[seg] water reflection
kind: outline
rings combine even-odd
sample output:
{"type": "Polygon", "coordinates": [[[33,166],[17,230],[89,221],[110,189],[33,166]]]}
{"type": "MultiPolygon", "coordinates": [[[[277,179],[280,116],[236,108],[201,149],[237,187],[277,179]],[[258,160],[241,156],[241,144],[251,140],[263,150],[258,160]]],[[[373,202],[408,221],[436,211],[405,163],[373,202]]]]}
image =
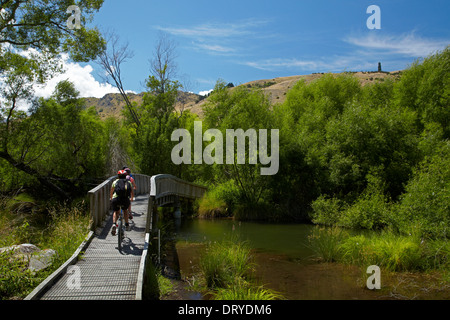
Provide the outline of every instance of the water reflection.
{"type": "Polygon", "coordinates": [[[241,222],[225,219],[208,220],[204,219],[181,220],[177,229],[177,239],[181,241],[194,242],[217,241],[233,239],[237,239],[248,242],[252,248],[259,251],[280,253],[288,256],[292,259],[305,259],[312,256],[313,252],[308,246],[308,237],[313,227],[312,225],[300,224],[276,224],[252,222],[241,222]]]}

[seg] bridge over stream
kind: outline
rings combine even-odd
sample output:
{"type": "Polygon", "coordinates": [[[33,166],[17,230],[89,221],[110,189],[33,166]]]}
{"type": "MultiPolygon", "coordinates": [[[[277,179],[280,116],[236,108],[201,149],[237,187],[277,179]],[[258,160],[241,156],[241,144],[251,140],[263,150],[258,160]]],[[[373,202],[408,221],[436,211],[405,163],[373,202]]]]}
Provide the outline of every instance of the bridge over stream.
{"type": "Polygon", "coordinates": [[[149,246],[153,240],[157,240],[158,234],[157,225],[158,219],[157,206],[170,206],[175,207],[175,215],[180,215],[180,206],[182,201],[191,201],[202,196],[207,188],[180,179],[171,175],[163,175],[149,176],[138,174],[133,174],[137,187],[136,197],[132,204],[133,220],[130,220],[130,230],[125,232],[125,238],[121,253],[117,247],[117,236],[112,236],[110,231],[112,226],[112,212],[109,199],[111,186],[116,177],[111,177],[95,188],[88,192],[92,222],[91,229],[85,240],[74,253],[62,266],[46,279],[26,297],[26,300],[143,300],[144,283],[146,278],[146,266],[150,259],[148,252],[149,246]]]}

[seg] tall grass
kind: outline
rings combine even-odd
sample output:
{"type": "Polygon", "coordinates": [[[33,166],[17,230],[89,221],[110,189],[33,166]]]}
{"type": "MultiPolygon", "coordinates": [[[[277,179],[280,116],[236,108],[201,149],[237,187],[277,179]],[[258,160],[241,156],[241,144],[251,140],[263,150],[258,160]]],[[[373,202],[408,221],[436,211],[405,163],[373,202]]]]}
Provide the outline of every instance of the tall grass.
{"type": "Polygon", "coordinates": [[[55,249],[58,253],[58,258],[60,261],[64,261],[68,259],[83,241],[89,232],[90,217],[83,202],[74,206],[59,205],[49,208],[49,213],[51,220],[46,231],[48,231],[41,244],[43,247],[55,249]]]}
{"type": "Polygon", "coordinates": [[[336,227],[332,228],[315,227],[309,237],[310,245],[315,251],[318,257],[324,261],[331,262],[335,261],[364,266],[376,265],[390,271],[400,271],[443,270],[448,270],[450,263],[450,245],[448,240],[435,240],[425,239],[412,235],[403,235],[390,231],[375,232],[356,235],[350,235],[350,233],[336,227]]]}
{"type": "Polygon", "coordinates": [[[206,284],[212,294],[214,299],[219,300],[269,300],[282,299],[282,296],[262,286],[257,286],[252,283],[252,276],[253,266],[250,246],[245,242],[234,240],[230,241],[226,241],[210,243],[205,250],[204,254],[200,258],[199,267],[206,284]]]}
{"type": "Polygon", "coordinates": [[[244,242],[239,242],[235,243],[231,241],[224,241],[222,242],[214,242],[209,245],[200,259],[200,263],[199,267],[208,287],[211,288],[223,288],[233,283],[235,279],[243,277],[246,278],[250,273],[252,266],[251,262],[250,247],[244,242]]]}
{"type": "Polygon", "coordinates": [[[238,279],[226,288],[218,288],[214,295],[215,300],[279,300],[283,299],[283,296],[273,291],[262,286],[256,286],[242,279],[238,279]]]}
{"type": "Polygon", "coordinates": [[[391,232],[382,232],[381,234],[369,236],[360,235],[347,238],[340,246],[343,254],[342,260],[346,262],[353,263],[360,265],[377,265],[391,271],[410,271],[423,269],[422,249],[420,245],[420,239],[408,236],[397,235],[391,232]]]}
{"type": "Polygon", "coordinates": [[[336,227],[324,227],[316,226],[308,237],[309,242],[309,246],[316,254],[319,257],[326,262],[332,262],[337,261],[341,259],[342,254],[340,246],[342,241],[346,235],[343,229],[336,227]]]}
{"type": "Polygon", "coordinates": [[[7,247],[24,243],[31,243],[42,249],[52,249],[58,253],[51,266],[44,270],[36,272],[31,272],[27,270],[27,262],[21,259],[17,259],[12,251],[6,251],[0,255],[0,300],[15,299],[20,299],[26,296],[30,292],[42,281],[65,261],[71,256],[85,238],[89,230],[89,222],[90,220],[85,203],[79,203],[71,206],[65,205],[57,205],[47,209],[48,216],[45,218],[50,222],[43,228],[37,227],[33,223],[33,217],[23,218],[18,219],[18,215],[6,210],[0,211],[0,233],[1,237],[0,244],[1,247],[7,247]]]}
{"type": "Polygon", "coordinates": [[[200,218],[214,218],[223,217],[227,215],[227,207],[225,201],[221,200],[215,193],[206,193],[204,197],[199,200],[198,207],[198,214],[200,218]]]}

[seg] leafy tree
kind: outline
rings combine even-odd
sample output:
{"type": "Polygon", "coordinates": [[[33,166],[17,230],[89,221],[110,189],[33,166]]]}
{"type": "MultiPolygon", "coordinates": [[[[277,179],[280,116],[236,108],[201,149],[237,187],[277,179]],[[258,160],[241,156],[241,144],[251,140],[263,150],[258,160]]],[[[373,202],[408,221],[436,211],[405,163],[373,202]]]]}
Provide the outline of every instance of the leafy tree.
{"type": "Polygon", "coordinates": [[[395,101],[400,107],[409,108],[418,112],[420,122],[423,130],[427,123],[433,122],[438,124],[442,127],[445,139],[450,138],[450,107],[450,77],[448,76],[450,72],[450,45],[445,50],[429,56],[422,61],[418,60],[409,68],[404,72],[399,82],[395,87],[395,101]]]}
{"type": "Polygon", "coordinates": [[[103,4],[103,0],[80,0],[75,4],[81,9],[81,28],[72,30],[68,28],[67,21],[70,15],[67,12],[68,7],[74,4],[74,0],[48,0],[44,1],[38,0],[31,1],[25,0],[0,0],[0,44],[7,44],[18,49],[27,49],[31,48],[54,55],[59,55],[62,47],[63,52],[69,52],[72,59],[76,61],[82,61],[86,62],[96,57],[103,48],[104,44],[102,37],[97,29],[87,29],[84,27],[85,23],[92,20],[94,12],[98,11],[103,4]]]}
{"type": "Polygon", "coordinates": [[[450,145],[447,139],[434,153],[428,157],[415,169],[412,177],[408,182],[402,195],[398,203],[391,214],[392,225],[402,232],[408,234],[414,233],[423,236],[435,238],[448,238],[450,226],[450,145]]]}
{"type": "MultiPolygon", "coordinates": [[[[18,108],[24,109],[24,100],[34,104],[30,113],[40,114],[36,110],[41,106],[33,98],[33,86],[37,83],[44,83],[61,69],[55,61],[60,53],[67,52],[74,61],[88,61],[96,57],[104,48],[104,42],[98,30],[84,28],[85,23],[92,18],[92,14],[100,8],[103,0],[81,0],[76,3],[83,13],[81,17],[82,28],[72,30],[67,27],[67,8],[74,2],[52,0],[44,1],[4,0],[0,2],[0,83],[1,109],[3,121],[0,126],[0,157],[13,167],[33,177],[46,187],[62,197],[67,199],[68,195],[55,181],[68,181],[69,177],[59,176],[53,173],[53,168],[36,166],[48,146],[46,124],[38,121],[39,116],[31,116],[18,108]]],[[[70,91],[70,84],[61,84],[56,95],[56,99],[70,109],[70,114],[77,114],[79,107],[75,102],[66,100],[65,93],[77,100],[70,91]]]]}
{"type": "Polygon", "coordinates": [[[94,108],[85,109],[83,99],[78,99],[78,93],[70,82],[66,81],[58,84],[53,96],[47,100],[42,99],[38,102],[38,106],[28,115],[23,112],[20,122],[16,116],[13,126],[6,135],[7,139],[3,148],[8,151],[1,156],[13,166],[32,176],[50,190],[64,198],[68,198],[80,191],[85,191],[82,183],[91,179],[105,174],[105,154],[106,138],[104,126],[97,115],[94,108]]]}
{"type": "MultiPolygon", "coordinates": [[[[231,89],[227,87],[225,82],[218,81],[208,101],[204,107],[204,123],[205,129],[219,129],[224,140],[223,146],[224,164],[213,166],[215,183],[221,184],[229,180],[234,181],[239,192],[237,206],[242,208],[245,213],[244,217],[249,214],[255,217],[261,218],[262,217],[254,214],[260,202],[264,202],[268,200],[268,187],[269,177],[261,175],[261,169],[262,165],[257,161],[253,164],[250,160],[250,140],[246,137],[245,148],[245,164],[239,164],[237,159],[240,155],[235,145],[232,156],[234,160],[234,164],[228,164],[224,157],[229,157],[226,152],[225,143],[227,136],[226,130],[231,129],[237,130],[242,129],[244,133],[254,129],[257,135],[259,129],[265,129],[269,131],[268,143],[270,143],[270,129],[274,128],[271,107],[269,101],[262,91],[258,90],[248,90],[243,87],[238,87],[231,89]]],[[[255,154],[259,157],[259,150],[255,154]]]]}

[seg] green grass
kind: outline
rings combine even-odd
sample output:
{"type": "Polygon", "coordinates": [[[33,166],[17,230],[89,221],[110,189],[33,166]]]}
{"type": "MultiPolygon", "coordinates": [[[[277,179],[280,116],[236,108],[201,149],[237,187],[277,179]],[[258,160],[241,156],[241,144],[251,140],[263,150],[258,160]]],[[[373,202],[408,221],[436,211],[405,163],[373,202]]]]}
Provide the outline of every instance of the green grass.
{"type": "Polygon", "coordinates": [[[160,297],[162,297],[169,294],[174,290],[174,286],[170,280],[162,275],[160,271],[159,271],[156,273],[160,297]]]}
{"type": "Polygon", "coordinates": [[[448,240],[441,240],[425,239],[412,235],[403,235],[388,231],[375,232],[352,235],[348,232],[337,227],[330,228],[316,227],[312,232],[309,238],[310,242],[310,246],[314,249],[318,257],[324,261],[331,262],[341,262],[363,266],[377,265],[385,270],[394,271],[402,271],[449,270],[450,245],[448,240]]]}
{"type": "MultiPolygon", "coordinates": [[[[20,260],[14,259],[12,253],[8,251],[0,254],[0,300],[17,299],[22,299],[27,295],[41,282],[71,256],[85,238],[89,231],[89,223],[90,219],[85,203],[80,203],[71,206],[63,205],[57,205],[47,209],[45,219],[37,219],[48,221],[43,225],[35,223],[37,218],[30,214],[20,214],[6,210],[0,211],[0,247],[6,247],[26,243],[30,243],[35,245],[41,249],[52,249],[56,251],[57,255],[54,259],[53,264],[47,269],[33,273],[27,270],[27,264],[20,260]]],[[[10,200],[8,199],[1,199],[1,204],[10,200]]]]}
{"type": "Polygon", "coordinates": [[[208,292],[212,295],[215,300],[269,300],[282,299],[283,297],[279,294],[262,286],[257,286],[252,281],[253,273],[253,265],[252,261],[251,250],[247,243],[235,239],[230,241],[226,241],[210,243],[201,257],[199,263],[200,271],[206,285],[208,292]]]}
{"type": "Polygon", "coordinates": [[[200,218],[212,218],[223,217],[227,215],[227,207],[225,202],[217,197],[215,193],[208,193],[199,201],[198,208],[198,214],[200,218]]]}
{"type": "Polygon", "coordinates": [[[338,227],[322,227],[316,226],[312,231],[308,238],[309,242],[309,246],[316,254],[319,257],[326,262],[332,262],[341,260],[342,252],[340,246],[342,241],[347,235],[343,229],[338,227]]]}
{"type": "Polygon", "coordinates": [[[207,287],[212,288],[220,287],[222,288],[232,283],[236,278],[247,277],[250,273],[252,265],[251,264],[250,248],[246,243],[242,242],[222,241],[224,242],[214,242],[209,245],[200,259],[200,269],[203,276],[206,281],[207,287]]]}
{"type": "Polygon", "coordinates": [[[273,291],[262,286],[256,286],[243,280],[239,278],[226,288],[218,288],[214,293],[214,299],[217,300],[280,300],[284,299],[283,296],[273,291]]]}

